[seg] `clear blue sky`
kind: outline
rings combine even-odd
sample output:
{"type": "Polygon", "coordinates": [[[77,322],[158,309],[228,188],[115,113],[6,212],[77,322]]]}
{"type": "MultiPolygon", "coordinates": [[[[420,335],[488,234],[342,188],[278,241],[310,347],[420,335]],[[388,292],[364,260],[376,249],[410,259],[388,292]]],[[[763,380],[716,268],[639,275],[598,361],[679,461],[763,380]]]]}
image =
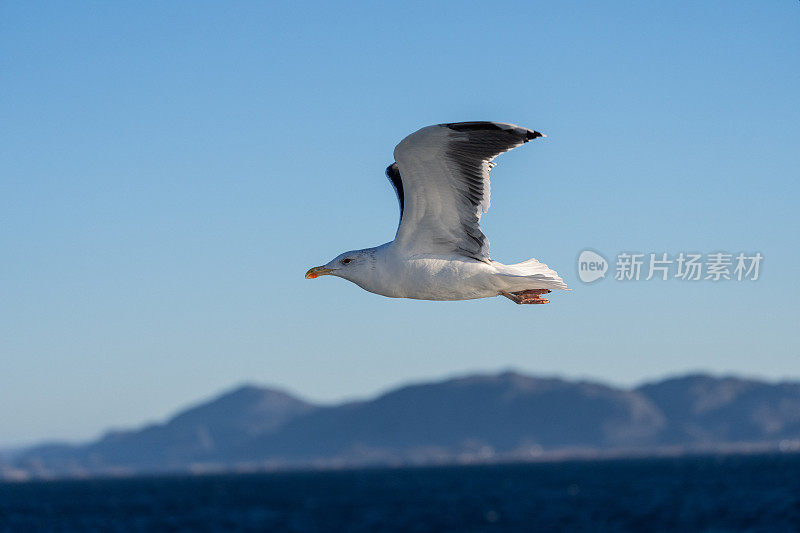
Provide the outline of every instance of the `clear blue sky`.
{"type": "Polygon", "coordinates": [[[625,384],[698,369],[779,379],[800,379],[798,207],[800,163],[800,1],[750,2],[729,0],[698,2],[483,2],[321,3],[215,2],[58,3],[2,2],[0,15],[0,446],[51,438],[84,439],[108,429],[162,419],[174,409],[245,381],[279,385],[314,400],[331,401],[365,396],[406,381],[510,368],[625,384]],[[398,217],[396,199],[383,174],[399,139],[424,125],[467,120],[516,122],[549,135],[501,158],[493,174],[492,209],[483,219],[493,258],[507,263],[537,257],[559,271],[574,291],[553,295],[549,306],[517,306],[502,298],[463,302],[427,302],[379,298],[337,278],[303,280],[305,270],[347,250],[391,241],[398,217]],[[758,282],[602,282],[586,286],[577,280],[576,257],[586,246],[602,252],[759,251],[765,256],[758,282]]]}

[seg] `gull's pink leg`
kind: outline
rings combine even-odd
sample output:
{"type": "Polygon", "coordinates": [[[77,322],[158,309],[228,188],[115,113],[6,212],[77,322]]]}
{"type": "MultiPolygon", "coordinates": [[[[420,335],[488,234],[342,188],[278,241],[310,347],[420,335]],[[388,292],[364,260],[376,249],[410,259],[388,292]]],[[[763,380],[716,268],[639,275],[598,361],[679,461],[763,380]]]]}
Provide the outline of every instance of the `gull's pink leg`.
{"type": "Polygon", "coordinates": [[[502,291],[500,294],[510,299],[518,304],[544,304],[549,303],[549,300],[541,298],[541,295],[550,293],[551,291],[547,289],[529,289],[531,290],[520,291],[509,293],[502,291]]]}

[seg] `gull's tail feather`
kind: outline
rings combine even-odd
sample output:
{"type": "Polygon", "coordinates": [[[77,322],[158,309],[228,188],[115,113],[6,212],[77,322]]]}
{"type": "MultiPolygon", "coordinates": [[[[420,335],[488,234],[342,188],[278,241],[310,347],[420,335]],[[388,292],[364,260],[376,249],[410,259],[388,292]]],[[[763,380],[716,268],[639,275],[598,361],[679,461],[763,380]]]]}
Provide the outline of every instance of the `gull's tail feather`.
{"type": "Polygon", "coordinates": [[[566,284],[557,273],[545,264],[538,261],[537,259],[532,258],[520,263],[509,265],[502,265],[502,268],[498,268],[498,273],[505,277],[514,279],[514,285],[520,285],[520,290],[537,289],[545,288],[548,289],[554,289],[569,290],[566,284]]]}

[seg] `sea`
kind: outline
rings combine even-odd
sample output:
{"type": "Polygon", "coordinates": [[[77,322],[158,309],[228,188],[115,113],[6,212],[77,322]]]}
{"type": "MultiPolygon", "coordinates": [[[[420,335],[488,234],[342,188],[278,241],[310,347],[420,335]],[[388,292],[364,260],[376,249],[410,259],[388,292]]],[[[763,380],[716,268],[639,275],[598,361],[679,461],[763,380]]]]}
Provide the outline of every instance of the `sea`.
{"type": "Polygon", "coordinates": [[[121,531],[432,532],[644,531],[717,532],[733,531],[800,532],[800,455],[775,455],[739,455],[617,460],[588,460],[539,463],[364,469],[227,475],[175,476],[0,483],[0,531],[121,531]]]}

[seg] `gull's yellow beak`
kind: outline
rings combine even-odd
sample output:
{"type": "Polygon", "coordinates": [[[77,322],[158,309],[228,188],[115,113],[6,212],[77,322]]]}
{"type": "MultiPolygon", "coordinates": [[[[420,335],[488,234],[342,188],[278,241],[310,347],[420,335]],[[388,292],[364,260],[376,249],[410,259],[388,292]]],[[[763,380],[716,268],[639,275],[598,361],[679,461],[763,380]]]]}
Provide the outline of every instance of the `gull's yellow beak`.
{"type": "Polygon", "coordinates": [[[323,275],[327,275],[331,274],[332,270],[321,266],[317,267],[314,267],[308,270],[305,275],[305,279],[313,279],[323,275]]]}

